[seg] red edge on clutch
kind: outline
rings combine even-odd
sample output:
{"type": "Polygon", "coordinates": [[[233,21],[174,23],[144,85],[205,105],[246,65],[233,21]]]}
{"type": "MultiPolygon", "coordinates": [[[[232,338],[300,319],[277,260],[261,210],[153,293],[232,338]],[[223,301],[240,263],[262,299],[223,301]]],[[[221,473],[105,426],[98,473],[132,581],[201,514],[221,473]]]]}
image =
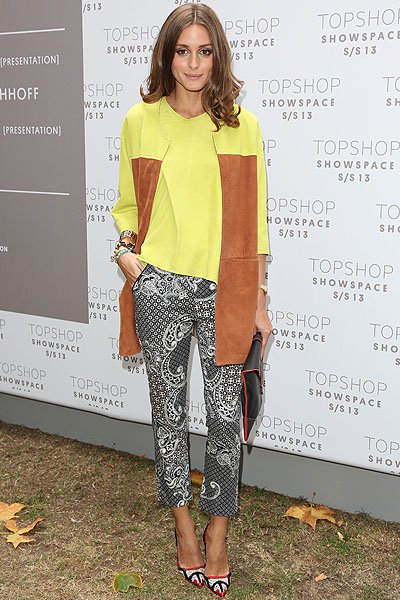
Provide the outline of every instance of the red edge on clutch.
{"type": "Polygon", "coordinates": [[[245,399],[245,404],[244,419],[245,417],[244,424],[244,438],[246,442],[248,438],[248,402],[247,389],[244,374],[245,373],[243,370],[242,375],[242,380],[245,399]]]}

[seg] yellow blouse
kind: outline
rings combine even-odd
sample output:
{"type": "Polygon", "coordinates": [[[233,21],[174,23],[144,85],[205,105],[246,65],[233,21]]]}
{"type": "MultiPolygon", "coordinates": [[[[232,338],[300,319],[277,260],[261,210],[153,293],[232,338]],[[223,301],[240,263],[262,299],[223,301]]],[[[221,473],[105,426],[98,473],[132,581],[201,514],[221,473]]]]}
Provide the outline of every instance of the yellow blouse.
{"type": "MultiPolygon", "coordinates": [[[[218,283],[222,225],[222,197],[219,164],[211,132],[216,129],[207,113],[187,119],[175,111],[164,96],[160,100],[160,129],[172,141],[162,163],[147,233],[137,257],[145,264],[149,263],[172,272],[201,277],[218,283]]],[[[128,157],[130,144],[128,129],[124,124],[121,134],[121,146],[119,184],[119,197],[113,209],[114,216],[120,231],[127,229],[137,231],[137,207],[128,205],[126,195],[133,184],[131,162],[128,157]]],[[[260,196],[258,210],[258,254],[269,254],[269,244],[266,217],[266,197],[260,196]]],[[[260,128],[257,159],[262,162],[262,174],[265,178],[265,165],[260,128]]],[[[128,194],[131,201],[134,194],[128,194]]]]}

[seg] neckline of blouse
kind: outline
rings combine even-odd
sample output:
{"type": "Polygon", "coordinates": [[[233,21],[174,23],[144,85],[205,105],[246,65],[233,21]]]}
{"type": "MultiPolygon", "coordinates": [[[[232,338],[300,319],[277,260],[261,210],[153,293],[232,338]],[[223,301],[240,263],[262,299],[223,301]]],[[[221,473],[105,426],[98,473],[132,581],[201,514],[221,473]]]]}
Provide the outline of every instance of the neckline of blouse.
{"type": "Polygon", "coordinates": [[[176,119],[183,123],[189,123],[197,122],[205,118],[209,118],[209,114],[205,111],[199,115],[192,117],[186,117],[175,111],[169,103],[166,97],[167,96],[162,96],[162,98],[161,98],[169,113],[173,115],[176,119]]]}

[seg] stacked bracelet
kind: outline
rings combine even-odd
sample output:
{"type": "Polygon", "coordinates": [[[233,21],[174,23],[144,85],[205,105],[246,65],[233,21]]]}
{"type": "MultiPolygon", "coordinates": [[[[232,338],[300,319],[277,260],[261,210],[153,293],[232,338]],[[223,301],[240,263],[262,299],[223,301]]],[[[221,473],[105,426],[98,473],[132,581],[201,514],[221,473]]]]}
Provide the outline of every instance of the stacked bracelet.
{"type": "Polygon", "coordinates": [[[136,233],[130,230],[125,230],[120,233],[119,240],[115,243],[114,253],[111,257],[111,261],[117,263],[118,259],[126,252],[130,252],[134,253],[136,244],[137,237],[136,233]],[[132,240],[131,242],[126,242],[125,239],[128,238],[132,240]]]}
{"type": "Polygon", "coordinates": [[[137,238],[137,234],[134,232],[130,230],[125,230],[121,232],[119,239],[120,241],[124,241],[122,240],[127,237],[130,238],[135,242],[137,238]]]}
{"type": "Polygon", "coordinates": [[[132,251],[127,248],[123,248],[120,250],[113,256],[111,258],[112,261],[117,263],[118,259],[124,254],[132,251]]]}
{"type": "Polygon", "coordinates": [[[133,243],[127,243],[123,241],[118,241],[115,246],[116,251],[117,250],[121,247],[124,247],[131,251],[133,251],[135,247],[135,244],[133,243]]]}

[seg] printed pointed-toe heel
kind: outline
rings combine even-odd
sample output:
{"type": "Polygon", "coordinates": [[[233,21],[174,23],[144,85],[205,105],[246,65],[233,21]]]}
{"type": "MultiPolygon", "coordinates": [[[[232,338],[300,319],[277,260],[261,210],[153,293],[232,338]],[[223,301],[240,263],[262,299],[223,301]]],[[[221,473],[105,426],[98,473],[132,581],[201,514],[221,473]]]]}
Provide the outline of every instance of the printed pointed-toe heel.
{"type": "Polygon", "coordinates": [[[204,572],[205,564],[201,565],[192,567],[183,567],[180,563],[178,558],[177,545],[178,545],[177,538],[176,530],[175,529],[176,552],[177,564],[177,568],[180,573],[184,576],[187,581],[198,587],[202,587],[204,582],[204,572]]]}
{"type": "MultiPolygon", "coordinates": [[[[209,590],[218,596],[223,597],[227,594],[231,581],[232,574],[229,571],[227,575],[219,576],[208,576],[203,573],[204,581],[209,590]]],[[[206,532],[209,524],[208,522],[203,532],[203,536],[204,552],[206,556],[206,538],[205,540],[206,532]]]]}
{"type": "Polygon", "coordinates": [[[214,576],[212,577],[204,575],[204,579],[207,586],[213,593],[223,598],[227,594],[231,581],[231,575],[230,571],[227,575],[221,576],[214,576]]]}

